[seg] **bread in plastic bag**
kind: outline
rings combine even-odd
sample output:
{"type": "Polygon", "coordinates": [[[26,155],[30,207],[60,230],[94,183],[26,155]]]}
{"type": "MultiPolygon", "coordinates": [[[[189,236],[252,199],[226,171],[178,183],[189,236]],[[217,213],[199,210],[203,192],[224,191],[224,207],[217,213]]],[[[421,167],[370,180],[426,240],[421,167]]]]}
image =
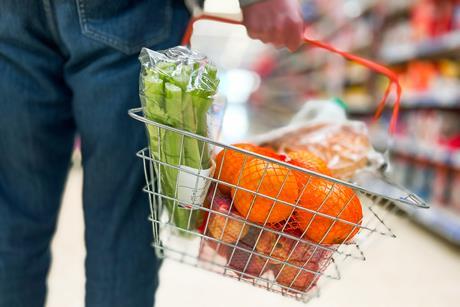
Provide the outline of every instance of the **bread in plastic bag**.
{"type": "MultiPolygon", "coordinates": [[[[284,152],[288,154],[290,151],[303,150],[309,151],[327,162],[329,168],[332,172],[333,177],[346,180],[351,179],[356,172],[365,168],[370,168],[376,170],[384,164],[384,157],[375,151],[370,141],[366,124],[364,122],[348,120],[345,116],[338,117],[335,113],[334,116],[318,116],[303,121],[297,116],[293,122],[287,126],[257,137],[252,140],[263,146],[268,146],[284,152]]],[[[330,104],[324,103],[324,109],[330,108],[330,104]]],[[[320,100],[314,102],[321,108],[320,100]]],[[[307,101],[305,108],[310,105],[307,101]]]]}

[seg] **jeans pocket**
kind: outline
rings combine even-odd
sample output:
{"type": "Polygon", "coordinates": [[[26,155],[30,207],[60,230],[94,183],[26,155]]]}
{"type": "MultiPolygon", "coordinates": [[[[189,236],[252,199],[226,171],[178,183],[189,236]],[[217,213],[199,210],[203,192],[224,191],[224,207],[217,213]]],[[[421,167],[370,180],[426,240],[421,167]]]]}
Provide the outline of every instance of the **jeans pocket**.
{"type": "Polygon", "coordinates": [[[160,43],[167,39],[171,31],[172,21],[172,9],[171,0],[113,0],[109,1],[101,0],[77,0],[80,25],[83,35],[112,47],[127,54],[131,54],[138,53],[142,47],[160,43]]]}

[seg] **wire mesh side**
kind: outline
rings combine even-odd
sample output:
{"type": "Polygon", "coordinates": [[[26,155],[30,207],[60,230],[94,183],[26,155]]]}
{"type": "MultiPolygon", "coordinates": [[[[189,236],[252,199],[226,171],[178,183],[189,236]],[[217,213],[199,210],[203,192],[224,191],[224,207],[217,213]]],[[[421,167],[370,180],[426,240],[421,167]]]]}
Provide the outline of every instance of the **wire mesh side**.
{"type": "Polygon", "coordinates": [[[150,147],[139,152],[138,156],[143,159],[146,184],[144,190],[149,197],[152,227],[154,238],[153,245],[160,257],[172,257],[179,261],[202,267],[304,301],[316,294],[323,279],[340,279],[340,265],[350,258],[366,260],[360,246],[371,235],[376,233],[393,237],[393,233],[380,216],[376,204],[384,199],[351,184],[268,157],[224,145],[178,129],[165,129],[160,125],[147,125],[150,147]],[[242,164],[234,173],[234,181],[222,179],[222,165],[228,156],[236,153],[242,156],[242,164]],[[188,162],[183,144],[198,144],[199,160],[188,162]],[[222,151],[224,158],[220,161],[221,165],[206,165],[204,157],[211,154],[211,150],[222,151]],[[180,176],[194,179],[194,183],[184,200],[180,176]],[[242,172],[252,166],[257,174],[242,172]],[[165,136],[172,147],[165,150],[165,136]],[[213,174],[208,170],[215,167],[219,170],[213,174]],[[195,169],[186,166],[194,163],[195,169]]]}
{"type": "Polygon", "coordinates": [[[231,278],[240,282],[242,282],[276,293],[292,298],[305,303],[309,302],[310,300],[319,296],[321,285],[318,284],[307,292],[292,290],[277,284],[272,278],[273,277],[269,275],[262,277],[254,278],[251,274],[238,272],[239,271],[218,263],[216,261],[212,262],[207,260],[188,255],[184,255],[182,251],[176,249],[161,247],[163,253],[165,258],[208,271],[231,278]]]}
{"type": "MultiPolygon", "coordinates": [[[[339,265],[349,258],[365,259],[357,243],[329,245],[318,244],[298,237],[285,227],[277,230],[263,225],[252,223],[239,216],[217,210],[210,205],[216,200],[217,185],[210,186],[208,205],[200,208],[190,209],[190,217],[195,212],[200,212],[203,217],[201,226],[188,223],[186,228],[181,228],[174,224],[174,217],[163,208],[163,200],[176,200],[175,208],[184,204],[178,200],[161,194],[155,187],[155,179],[149,181],[144,190],[148,193],[152,211],[151,220],[154,231],[154,246],[159,256],[166,257],[172,253],[178,261],[188,263],[195,258],[200,267],[285,295],[301,301],[307,301],[312,297],[316,297],[321,279],[340,279],[339,265]],[[247,232],[252,232],[252,242],[248,242],[247,234],[245,239],[240,232],[245,226],[251,229],[247,232]],[[215,220],[220,220],[220,232],[211,233],[209,229],[215,220]],[[302,250],[304,255],[300,259],[292,256],[302,250]],[[230,243],[228,236],[232,237],[232,228],[236,228],[233,237],[234,242],[230,243]],[[281,247],[286,250],[278,250],[277,245],[281,242],[288,243],[281,247]],[[194,241],[199,243],[190,244],[194,241]]],[[[143,159],[151,179],[151,171],[160,167],[148,153],[147,149],[139,154],[143,159]]]]}
{"type": "MultiPolygon", "coordinates": [[[[321,211],[322,206],[327,204],[333,188],[340,185],[337,183],[331,183],[327,193],[316,210],[306,208],[299,205],[298,201],[291,203],[281,199],[263,194],[257,191],[251,190],[238,185],[238,182],[235,184],[228,183],[214,177],[193,173],[186,169],[183,169],[179,166],[169,164],[151,157],[147,149],[138,153],[141,158],[148,160],[155,165],[157,169],[168,168],[175,169],[179,172],[187,173],[201,179],[209,181],[217,186],[222,185],[230,186],[236,191],[241,191],[255,197],[264,198],[274,203],[269,210],[274,210],[274,205],[283,205],[292,209],[289,214],[290,218],[295,210],[309,215],[309,221],[304,230],[308,230],[312,222],[317,218],[321,218],[327,221],[328,228],[322,233],[325,237],[331,228],[337,223],[342,224],[350,230],[348,233],[356,232],[356,230],[390,236],[394,236],[390,229],[378,215],[371,210],[375,202],[369,195],[358,190],[347,200],[342,202],[345,204],[335,216],[321,211]],[[355,222],[341,218],[340,215],[346,208],[352,199],[359,198],[363,211],[363,218],[355,222]]],[[[284,230],[292,225],[292,221],[283,221],[276,223],[270,223],[266,220],[259,224],[263,227],[268,227],[280,230],[284,230]]],[[[184,206],[188,205],[174,196],[166,195],[160,192],[151,191],[161,198],[167,199],[184,206]]],[[[344,234],[342,245],[349,245],[351,242],[347,238],[347,233],[344,234]]],[[[318,244],[329,244],[320,239],[318,244]]],[[[242,220],[247,220],[248,217],[240,216],[242,220]]],[[[229,211],[233,210],[233,199],[229,211]]],[[[271,215],[269,211],[267,216],[271,215]]]]}

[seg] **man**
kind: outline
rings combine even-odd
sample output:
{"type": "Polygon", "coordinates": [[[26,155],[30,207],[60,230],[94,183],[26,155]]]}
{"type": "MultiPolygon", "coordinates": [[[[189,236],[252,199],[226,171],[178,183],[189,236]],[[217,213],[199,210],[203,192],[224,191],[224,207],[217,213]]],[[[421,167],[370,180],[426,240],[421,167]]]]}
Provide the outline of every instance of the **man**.
{"type": "MultiPolygon", "coordinates": [[[[50,263],[50,241],[55,230],[57,216],[69,165],[75,133],[80,134],[84,175],[83,198],[87,254],[86,261],[86,307],[151,307],[154,302],[154,293],[158,284],[158,265],[151,247],[151,229],[146,220],[148,214],[147,197],[141,192],[143,181],[141,165],[134,154],[146,144],[144,128],[127,116],[127,109],[138,106],[138,53],[143,46],[155,49],[164,49],[178,44],[190,17],[182,0],[22,0],[2,0],[0,7],[0,307],[33,307],[44,306],[46,291],[46,279],[50,263]]],[[[241,0],[244,22],[251,37],[294,50],[300,45],[303,25],[297,0],[269,0],[261,1],[241,0]]]]}

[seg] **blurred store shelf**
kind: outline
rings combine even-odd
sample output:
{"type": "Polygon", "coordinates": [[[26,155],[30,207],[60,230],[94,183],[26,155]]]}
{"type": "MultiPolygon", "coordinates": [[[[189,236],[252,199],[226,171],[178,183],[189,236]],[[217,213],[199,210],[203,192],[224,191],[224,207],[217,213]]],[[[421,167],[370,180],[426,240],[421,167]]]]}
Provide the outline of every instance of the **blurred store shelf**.
{"type": "Polygon", "coordinates": [[[416,222],[426,227],[455,245],[460,246],[460,215],[452,213],[452,211],[444,208],[439,205],[433,205],[427,210],[415,210],[415,208],[404,205],[396,204],[399,208],[408,214],[408,216],[416,222]]]}
{"type": "Polygon", "coordinates": [[[370,12],[375,6],[379,1],[375,0],[364,0],[360,1],[341,1],[342,6],[341,9],[343,12],[343,18],[335,22],[327,15],[320,19],[314,26],[318,29],[318,33],[321,33],[321,37],[326,40],[329,40],[340,34],[345,29],[350,26],[360,18],[370,12]],[[330,26],[332,22],[333,26],[330,26]]]}
{"type": "Polygon", "coordinates": [[[412,97],[407,97],[402,100],[401,105],[402,108],[430,108],[451,109],[460,109],[460,97],[450,98],[445,98],[445,99],[428,95],[419,95],[412,97]]]}
{"type": "Polygon", "coordinates": [[[380,52],[379,57],[382,61],[388,64],[395,64],[419,58],[428,58],[460,51],[460,31],[456,31],[431,39],[430,39],[417,43],[403,43],[395,45],[384,46],[380,52]]]}
{"type": "Polygon", "coordinates": [[[460,169],[460,150],[456,150],[454,151],[446,149],[435,144],[426,144],[416,141],[416,139],[407,137],[395,137],[394,140],[390,146],[391,150],[397,153],[412,157],[412,158],[421,160],[429,162],[435,164],[439,164],[447,166],[458,169],[460,169]]]}
{"type": "Polygon", "coordinates": [[[410,11],[411,8],[414,3],[414,0],[398,0],[396,1],[392,1],[392,2],[389,6],[386,13],[385,14],[385,23],[391,23],[398,19],[402,17],[406,17],[410,11]]]}
{"type": "MultiPolygon", "coordinates": [[[[403,97],[400,103],[400,109],[430,109],[453,110],[460,110],[460,97],[454,98],[449,98],[445,99],[428,95],[419,95],[412,97],[403,97]]],[[[355,106],[355,102],[346,100],[350,106],[348,109],[348,113],[353,116],[358,115],[358,116],[371,115],[376,111],[376,106],[372,103],[368,105],[359,106],[355,106]]],[[[390,109],[395,106],[391,104],[387,104],[385,108],[390,109]]]]}

